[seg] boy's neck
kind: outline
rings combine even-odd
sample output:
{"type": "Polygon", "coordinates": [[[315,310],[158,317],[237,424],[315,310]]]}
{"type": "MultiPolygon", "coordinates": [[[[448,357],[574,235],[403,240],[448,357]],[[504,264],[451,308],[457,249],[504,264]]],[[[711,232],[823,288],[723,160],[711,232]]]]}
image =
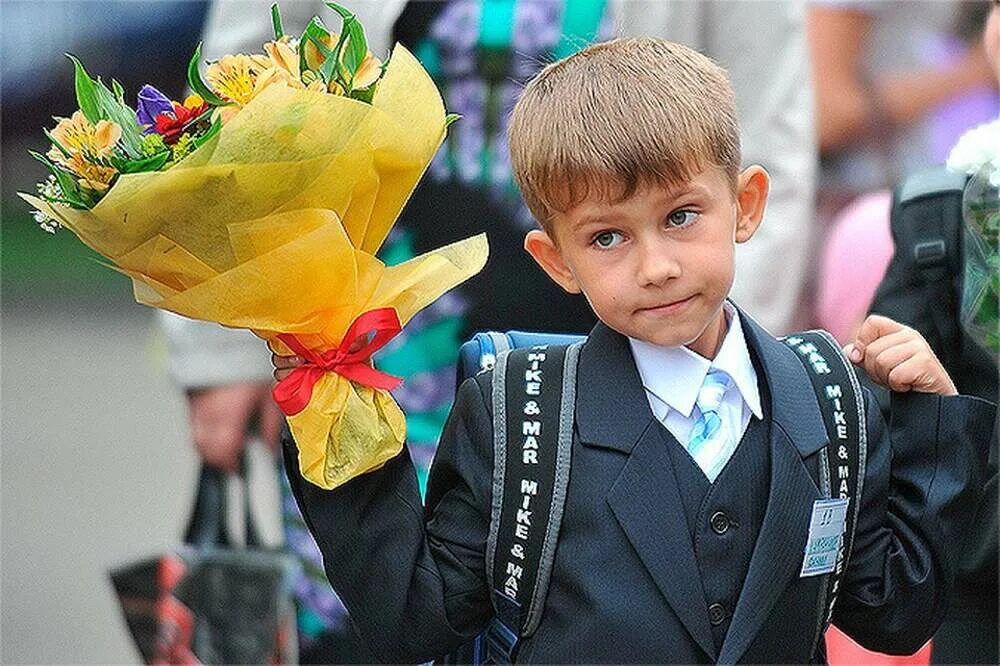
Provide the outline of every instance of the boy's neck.
{"type": "Polygon", "coordinates": [[[731,318],[724,303],[716,317],[696,340],[689,344],[684,346],[691,351],[709,360],[713,360],[719,352],[727,334],[731,318]]]}

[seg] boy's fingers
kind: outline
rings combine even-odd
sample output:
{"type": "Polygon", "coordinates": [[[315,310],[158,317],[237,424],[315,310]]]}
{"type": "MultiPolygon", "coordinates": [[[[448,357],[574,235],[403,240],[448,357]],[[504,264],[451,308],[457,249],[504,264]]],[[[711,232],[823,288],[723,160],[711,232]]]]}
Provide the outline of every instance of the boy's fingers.
{"type": "Polygon", "coordinates": [[[888,374],[886,384],[890,390],[897,392],[904,392],[929,388],[931,384],[931,379],[925,363],[919,358],[911,358],[892,368],[888,374]]]}
{"type": "Polygon", "coordinates": [[[903,329],[879,338],[873,341],[867,345],[864,351],[865,361],[876,358],[886,350],[894,347],[905,346],[915,342],[917,346],[922,348],[922,340],[914,335],[912,329],[905,328],[903,329]]]}
{"type": "Polygon", "coordinates": [[[844,347],[842,351],[847,358],[854,363],[858,363],[862,360],[863,356],[861,349],[857,347],[853,342],[844,347]]]}
{"type": "Polygon", "coordinates": [[[888,386],[888,369],[875,362],[874,356],[866,354],[861,364],[868,376],[879,385],[888,386]]]}
{"type": "Polygon", "coordinates": [[[873,353],[871,347],[866,355],[866,369],[869,362],[879,369],[876,374],[885,376],[887,381],[893,369],[894,369],[918,354],[924,349],[920,341],[912,340],[905,343],[891,346],[883,349],[877,353],[873,353]]]}
{"type": "Polygon", "coordinates": [[[919,341],[902,331],[876,340],[865,350],[862,365],[869,376],[879,384],[888,387],[888,374],[895,366],[911,357],[922,349],[919,341]]]}
{"type": "Polygon", "coordinates": [[[854,344],[863,354],[866,348],[874,341],[880,338],[904,329],[905,326],[886,317],[878,315],[869,315],[862,324],[859,330],[854,344]]]}
{"type": "Polygon", "coordinates": [[[274,367],[279,369],[294,368],[303,365],[303,359],[298,356],[283,356],[276,354],[272,354],[271,360],[274,367]]]}
{"type": "Polygon", "coordinates": [[[845,346],[842,351],[852,362],[859,364],[875,357],[885,349],[907,343],[913,339],[911,330],[905,328],[888,335],[875,339],[866,345],[856,341],[845,346]]]}

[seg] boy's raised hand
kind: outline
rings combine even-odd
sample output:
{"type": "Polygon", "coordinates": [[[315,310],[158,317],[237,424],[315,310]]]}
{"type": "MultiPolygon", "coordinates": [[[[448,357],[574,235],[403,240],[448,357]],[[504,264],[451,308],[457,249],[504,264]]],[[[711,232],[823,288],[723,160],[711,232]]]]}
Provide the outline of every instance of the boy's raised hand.
{"type": "MultiPolygon", "coordinates": [[[[301,357],[296,355],[290,356],[283,356],[272,353],[271,359],[272,364],[275,368],[273,375],[276,381],[281,381],[290,374],[295,369],[305,364],[306,360],[301,357]]],[[[361,349],[365,342],[365,340],[359,338],[353,342],[349,350],[351,354],[361,349]]],[[[369,358],[368,364],[373,364],[369,358]]]]}
{"type": "Polygon", "coordinates": [[[851,361],[863,367],[870,377],[876,382],[892,391],[901,392],[912,391],[945,395],[957,395],[957,391],[950,377],[922,335],[915,330],[886,317],[870,314],[859,329],[855,341],[844,348],[844,352],[851,361]]]}

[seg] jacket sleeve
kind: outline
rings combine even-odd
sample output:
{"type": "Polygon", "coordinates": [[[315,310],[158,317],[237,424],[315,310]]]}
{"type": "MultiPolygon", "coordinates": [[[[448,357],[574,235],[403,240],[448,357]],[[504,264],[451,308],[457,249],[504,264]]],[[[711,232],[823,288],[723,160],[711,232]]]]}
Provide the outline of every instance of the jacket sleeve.
{"type": "Polygon", "coordinates": [[[423,662],[447,654],[479,633],[493,614],[485,575],[485,548],[489,523],[493,459],[492,424],[479,382],[468,379],[461,387],[444,429],[429,478],[426,510],[422,507],[415,471],[406,448],[383,467],[327,492],[305,481],[299,475],[294,442],[285,442],[286,470],[299,507],[321,551],[328,578],[375,655],[386,662],[423,662]]]}
{"type": "Polygon", "coordinates": [[[963,545],[962,535],[968,532],[981,491],[982,471],[995,417],[995,406],[987,401],[967,396],[946,397],[921,393],[892,394],[890,423],[886,425],[871,393],[865,389],[868,435],[867,462],[854,546],[833,619],[836,625],[865,647],[890,654],[912,654],[936,632],[946,610],[963,545]]]}

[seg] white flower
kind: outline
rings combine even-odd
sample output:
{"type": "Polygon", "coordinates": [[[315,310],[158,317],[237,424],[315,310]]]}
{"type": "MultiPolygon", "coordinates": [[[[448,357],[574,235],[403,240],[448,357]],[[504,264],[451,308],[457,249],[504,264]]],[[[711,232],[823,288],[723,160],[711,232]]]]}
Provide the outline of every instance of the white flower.
{"type": "Polygon", "coordinates": [[[33,211],[32,216],[41,229],[53,235],[61,226],[59,222],[49,217],[40,211],[33,211]]]}
{"type": "Polygon", "coordinates": [[[949,169],[960,173],[975,174],[986,168],[989,175],[989,183],[996,187],[1000,187],[1000,119],[973,128],[964,133],[951,151],[946,164],[949,169]]]}
{"type": "MultiPolygon", "coordinates": [[[[63,197],[62,191],[53,175],[49,175],[47,179],[37,185],[37,190],[41,194],[55,206],[66,206],[58,201],[50,201],[54,198],[57,199],[63,197]]],[[[40,211],[32,211],[32,215],[35,221],[44,231],[54,234],[62,226],[59,222],[40,211]]]]}

